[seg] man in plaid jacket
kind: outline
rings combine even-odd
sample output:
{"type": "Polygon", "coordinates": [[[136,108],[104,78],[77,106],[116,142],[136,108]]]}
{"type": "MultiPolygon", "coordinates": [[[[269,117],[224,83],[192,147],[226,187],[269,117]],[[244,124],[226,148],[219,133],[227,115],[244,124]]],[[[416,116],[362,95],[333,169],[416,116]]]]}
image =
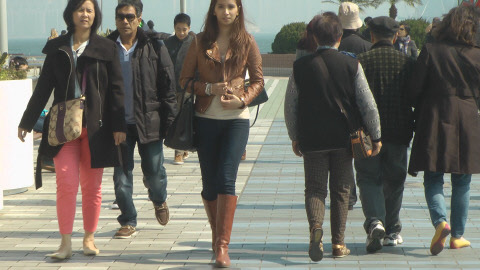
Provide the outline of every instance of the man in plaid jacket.
{"type": "Polygon", "coordinates": [[[369,24],[373,46],[370,50],[358,56],[379,109],[383,146],[379,155],[363,160],[355,160],[355,167],[357,174],[357,182],[360,192],[360,197],[365,218],[364,226],[367,236],[366,248],[368,252],[375,252],[381,249],[383,245],[394,246],[404,241],[400,235],[401,225],[399,214],[402,202],[404,187],[407,171],[407,149],[413,134],[413,124],[412,109],[407,100],[406,93],[406,86],[413,68],[414,60],[394,49],[393,45],[399,26],[396,21],[388,17],[376,17],[369,24]]]}

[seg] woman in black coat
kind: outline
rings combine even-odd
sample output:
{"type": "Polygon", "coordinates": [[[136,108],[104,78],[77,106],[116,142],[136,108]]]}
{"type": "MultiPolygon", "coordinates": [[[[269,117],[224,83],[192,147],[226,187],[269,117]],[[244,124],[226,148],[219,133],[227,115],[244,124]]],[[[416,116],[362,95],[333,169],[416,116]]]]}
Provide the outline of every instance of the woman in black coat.
{"type": "MultiPolygon", "coordinates": [[[[47,54],[38,83],[21,120],[18,130],[18,136],[23,142],[27,132],[30,132],[53,91],[54,95],[53,105],[80,97],[83,91],[86,99],[84,112],[82,133],[79,138],[58,146],[49,145],[48,140],[49,116],[45,121],[39,155],[53,158],[55,163],[57,190],[57,213],[62,240],[59,250],[49,257],[61,260],[71,257],[72,253],[71,239],[79,182],[82,189],[82,209],[85,233],[83,241],[83,251],[85,255],[95,255],[99,252],[94,243],[94,233],[97,227],[101,203],[101,184],[104,167],[118,166],[118,155],[116,148],[125,138],[123,83],[116,46],[113,42],[97,35],[96,31],[101,23],[101,13],[96,0],[70,0],[64,12],[64,19],[68,28],[68,34],[49,41],[42,51],[47,54]]],[[[41,173],[37,164],[36,187],[41,187],[41,173]]]]}
{"type": "Polygon", "coordinates": [[[440,253],[444,247],[447,236],[451,233],[450,248],[459,248],[469,246],[469,242],[463,238],[468,212],[470,196],[469,192],[472,173],[480,173],[480,117],[477,106],[480,86],[480,49],[474,46],[480,18],[480,10],[473,7],[458,7],[451,10],[433,33],[437,42],[426,44],[420,53],[409,89],[409,96],[415,109],[416,121],[416,129],[410,158],[409,173],[414,175],[419,171],[424,171],[425,196],[429,209],[431,219],[436,231],[431,243],[430,250],[433,255],[440,253]],[[452,188],[450,226],[447,222],[447,214],[443,190],[444,173],[451,173],[452,188]]]}

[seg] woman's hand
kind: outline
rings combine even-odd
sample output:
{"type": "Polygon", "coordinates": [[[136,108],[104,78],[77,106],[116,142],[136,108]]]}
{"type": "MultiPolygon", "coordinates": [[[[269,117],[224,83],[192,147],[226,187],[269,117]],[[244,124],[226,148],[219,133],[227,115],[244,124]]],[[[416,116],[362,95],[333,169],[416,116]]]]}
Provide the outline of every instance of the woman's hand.
{"type": "Polygon", "coordinates": [[[302,157],[303,155],[300,150],[299,147],[298,141],[292,141],[292,149],[296,156],[297,155],[298,157],[302,157]]]}
{"type": "Polygon", "coordinates": [[[113,132],[114,142],[115,140],[115,145],[119,145],[126,140],[126,133],[124,132],[113,132]]]}
{"type": "Polygon", "coordinates": [[[28,130],[22,128],[18,128],[18,137],[22,142],[26,141],[24,140],[27,134],[28,132],[29,134],[28,130]]]}
{"type": "Polygon", "coordinates": [[[223,94],[220,99],[222,107],[227,110],[229,110],[240,109],[244,104],[242,100],[240,100],[240,98],[232,94],[223,94]]]}
{"type": "Polygon", "coordinates": [[[212,83],[211,90],[212,95],[217,95],[219,96],[227,94],[228,87],[226,82],[221,82],[219,83],[212,83]]]}

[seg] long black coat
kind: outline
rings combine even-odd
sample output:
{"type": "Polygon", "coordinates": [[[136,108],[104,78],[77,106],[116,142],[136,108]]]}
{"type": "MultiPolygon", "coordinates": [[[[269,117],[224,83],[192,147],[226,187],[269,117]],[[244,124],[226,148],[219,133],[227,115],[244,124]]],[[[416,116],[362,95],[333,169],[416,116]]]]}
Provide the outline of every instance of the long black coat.
{"type": "MultiPolygon", "coordinates": [[[[79,81],[80,86],[84,70],[87,68],[85,120],[87,129],[91,156],[91,164],[92,168],[119,166],[117,149],[114,143],[113,132],[126,132],[126,127],[124,113],[124,95],[123,82],[116,43],[92,33],[87,47],[77,61],[77,68],[75,69],[73,56],[70,43],[71,33],[46,42],[43,52],[47,55],[38,82],[18,127],[31,131],[39,116],[47,103],[52,91],[54,91],[54,98],[53,105],[63,101],[75,98],[75,78],[79,81]]],[[[39,149],[39,156],[54,157],[60,150],[62,146],[49,146],[48,139],[49,116],[44,123],[42,140],[39,149]]],[[[37,168],[36,185],[38,189],[41,185],[41,176],[37,168]]]]}
{"type": "Polygon", "coordinates": [[[455,44],[441,43],[425,44],[417,61],[409,89],[409,97],[415,108],[416,122],[416,130],[409,165],[409,173],[414,175],[419,171],[427,170],[437,172],[469,174],[480,173],[480,118],[472,90],[478,99],[480,92],[480,49],[473,47],[455,44]],[[456,55],[462,60],[456,60],[456,55]]]}

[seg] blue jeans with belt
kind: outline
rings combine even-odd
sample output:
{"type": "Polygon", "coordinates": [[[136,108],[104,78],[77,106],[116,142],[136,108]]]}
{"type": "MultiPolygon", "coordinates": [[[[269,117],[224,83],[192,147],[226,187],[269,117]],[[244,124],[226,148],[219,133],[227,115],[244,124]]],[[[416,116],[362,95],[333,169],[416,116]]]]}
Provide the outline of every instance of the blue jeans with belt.
{"type": "MultiPolygon", "coordinates": [[[[451,176],[452,189],[451,200],[451,213],[450,217],[451,223],[451,235],[456,238],[461,238],[464,234],[466,221],[468,216],[468,212],[470,196],[470,190],[471,174],[456,174],[452,173],[451,176]]],[[[440,223],[447,220],[447,213],[445,199],[443,190],[444,180],[444,172],[438,172],[424,171],[424,180],[425,196],[428,206],[433,226],[435,227],[440,223]]]]}
{"type": "Polygon", "coordinates": [[[163,165],[164,161],[163,148],[163,141],[161,140],[144,144],[140,143],[137,130],[136,125],[127,125],[127,133],[126,142],[128,150],[127,157],[128,155],[127,176],[122,167],[115,167],[113,176],[117,203],[122,213],[116,218],[122,226],[126,225],[137,226],[137,212],[134,205],[132,196],[133,192],[133,176],[132,172],[134,168],[134,152],[136,144],[138,144],[138,149],[141,159],[141,166],[143,174],[143,182],[148,191],[148,195],[153,204],[159,206],[166,201],[167,193],[167,177],[165,168],[163,165]]]}
{"type": "Polygon", "coordinates": [[[211,201],[216,200],[218,194],[235,195],[235,184],[240,161],[248,140],[249,130],[249,119],[218,120],[196,117],[196,128],[197,150],[200,163],[203,187],[202,196],[205,200],[211,201]]]}

